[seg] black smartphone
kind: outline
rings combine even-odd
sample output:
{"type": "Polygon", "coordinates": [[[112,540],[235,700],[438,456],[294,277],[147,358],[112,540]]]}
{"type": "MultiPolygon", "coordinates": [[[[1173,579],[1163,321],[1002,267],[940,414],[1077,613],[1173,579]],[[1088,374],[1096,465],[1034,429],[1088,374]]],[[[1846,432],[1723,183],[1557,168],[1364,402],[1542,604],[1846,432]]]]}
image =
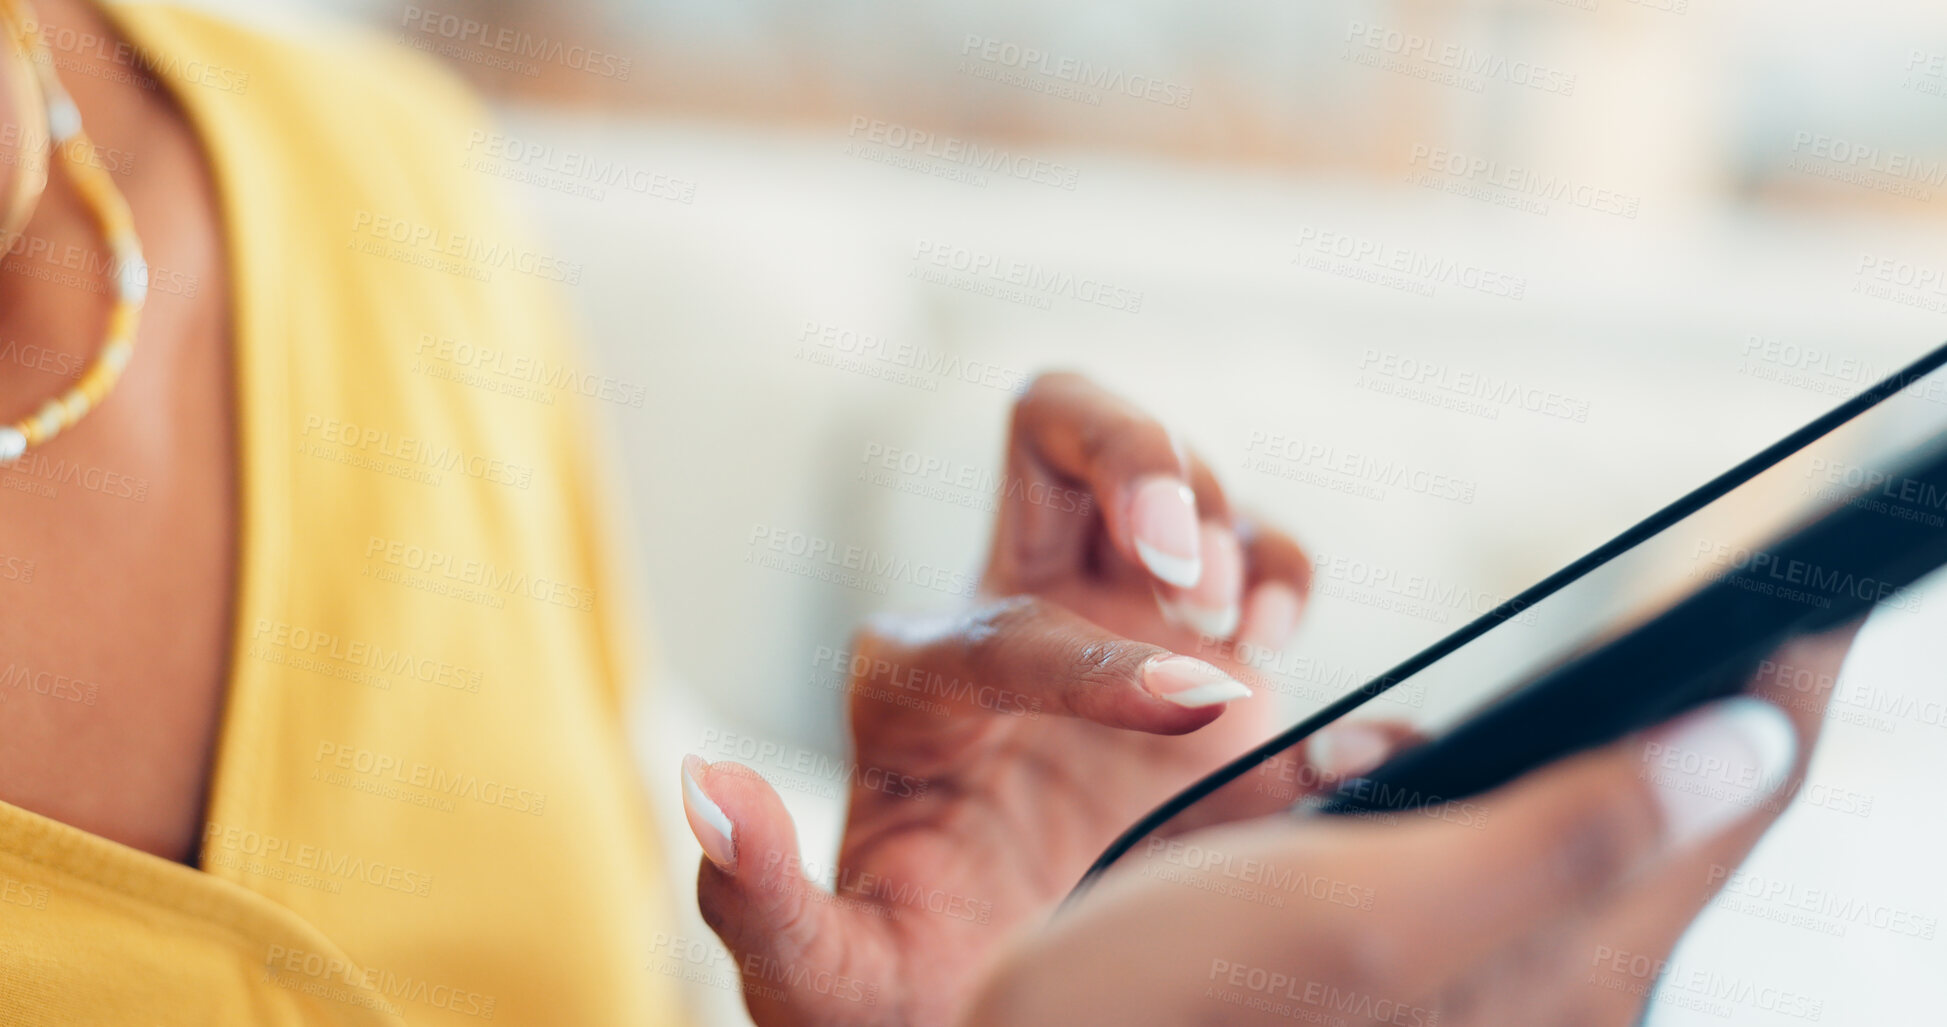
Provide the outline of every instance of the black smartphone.
{"type": "Polygon", "coordinates": [[[1249,789],[1270,798],[1260,805],[1307,815],[1369,814],[1436,806],[1450,808],[1548,762],[1612,741],[1742,687],[1781,644],[1861,618],[1880,606],[1916,602],[1909,587],[1947,562],[1947,348],[1942,346],[1649,517],[1593,551],[1191,786],[1140,821],[1104,852],[1070,896],[1071,902],[1098,876],[1150,838],[1222,818],[1198,805],[1219,796],[1235,807],[1239,789],[1318,729],[1409,681],[1433,709],[1427,740],[1329,794],[1283,804],[1277,787],[1249,789]]]}

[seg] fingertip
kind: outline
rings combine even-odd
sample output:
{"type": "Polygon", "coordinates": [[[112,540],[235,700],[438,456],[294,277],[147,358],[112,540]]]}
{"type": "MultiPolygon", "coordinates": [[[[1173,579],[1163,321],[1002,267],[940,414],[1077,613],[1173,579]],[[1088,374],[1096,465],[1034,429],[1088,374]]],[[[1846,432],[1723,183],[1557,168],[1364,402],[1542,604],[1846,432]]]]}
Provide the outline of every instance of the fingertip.
{"type": "Polygon", "coordinates": [[[1196,585],[1173,599],[1164,601],[1165,612],[1172,620],[1190,628],[1207,637],[1226,639],[1237,633],[1241,616],[1240,600],[1244,577],[1244,566],[1241,546],[1235,532],[1225,525],[1213,522],[1203,522],[1199,529],[1202,569],[1196,585]]]}
{"type": "Polygon", "coordinates": [[[696,754],[685,755],[682,765],[682,787],[685,818],[708,859],[726,872],[734,872],[736,865],[736,827],[721,805],[709,793],[703,784],[711,764],[696,754]]]}
{"type": "Polygon", "coordinates": [[[1379,733],[1367,725],[1359,723],[1335,723],[1322,729],[1307,742],[1307,758],[1323,779],[1344,780],[1357,777],[1379,765],[1387,751],[1387,742],[1379,733]]]}
{"type": "Polygon", "coordinates": [[[1662,816],[1664,840],[1668,848],[1679,849],[1716,834],[1760,809],[1773,808],[1773,797],[1785,788],[1796,761],[1799,745],[1797,730],[1788,715],[1774,704],[1744,695],[1712,704],[1692,712],[1651,733],[1642,745],[1643,778],[1649,783],[1662,816]]]}
{"type": "Polygon", "coordinates": [[[1188,656],[1169,655],[1152,658],[1143,665],[1143,687],[1152,694],[1177,706],[1189,709],[1204,709],[1251,697],[1253,693],[1250,688],[1211,664],[1188,656]]]}
{"type": "Polygon", "coordinates": [[[1140,562],[1157,579],[1169,585],[1186,589],[1195,587],[1204,574],[1200,527],[1194,491],[1179,477],[1168,475],[1152,475],[1136,482],[1130,491],[1128,519],[1131,543],[1140,562]]]}
{"type": "Polygon", "coordinates": [[[1275,651],[1282,649],[1294,634],[1303,610],[1303,599],[1297,590],[1281,582],[1267,582],[1253,590],[1246,605],[1246,610],[1238,637],[1240,645],[1254,650],[1275,651]]]}

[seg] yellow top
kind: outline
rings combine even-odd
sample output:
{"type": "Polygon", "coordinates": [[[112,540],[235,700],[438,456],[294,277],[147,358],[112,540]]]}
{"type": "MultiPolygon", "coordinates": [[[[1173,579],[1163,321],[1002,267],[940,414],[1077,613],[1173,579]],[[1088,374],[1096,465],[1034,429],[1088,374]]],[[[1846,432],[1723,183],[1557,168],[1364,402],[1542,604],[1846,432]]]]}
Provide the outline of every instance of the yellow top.
{"type": "MultiPolygon", "coordinates": [[[[242,529],[236,639],[199,871],[157,858],[0,803],[0,1025],[542,1024],[647,1027],[678,1022],[675,983],[650,967],[666,896],[619,714],[631,664],[595,465],[580,414],[605,385],[566,347],[551,293],[581,270],[512,230],[494,177],[478,170],[481,111],[464,91],[396,41],[344,34],[274,39],[187,12],[138,6],[109,11],[187,110],[204,143],[221,197],[234,299],[242,529]]],[[[161,268],[151,287],[173,287],[161,268]]]]}

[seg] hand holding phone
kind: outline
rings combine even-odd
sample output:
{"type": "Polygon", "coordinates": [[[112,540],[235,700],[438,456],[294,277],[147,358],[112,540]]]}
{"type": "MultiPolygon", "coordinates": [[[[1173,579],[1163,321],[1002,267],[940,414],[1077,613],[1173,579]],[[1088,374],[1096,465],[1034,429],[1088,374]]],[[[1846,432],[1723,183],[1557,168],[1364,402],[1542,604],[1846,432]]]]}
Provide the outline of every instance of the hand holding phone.
{"type": "Polygon", "coordinates": [[[1070,897],[1071,907],[1094,880],[1149,839],[1209,820],[1198,809],[1333,721],[1410,678],[1418,678],[1445,715],[1429,742],[1413,747],[1325,798],[1300,804],[1299,813],[1364,814],[1420,808],[1451,816],[1456,804],[1557,759],[1609,742],[1739,688],[1773,648],[1856,621],[1879,606],[1909,603],[1905,588],[1947,563],[1947,363],[1944,345],[1638,524],[1448,637],[1201,780],[1136,824],[1103,854],[1070,897]]]}
{"type": "MultiPolygon", "coordinates": [[[[1810,697],[1768,672],[1749,681],[1750,696],[1720,701],[1647,732],[1573,757],[1472,800],[1466,817],[1403,815],[1387,830],[1347,818],[1318,818],[1298,830],[1277,818],[1173,837],[1150,837],[1079,905],[1010,952],[979,998],[971,1023],[1260,1024],[1320,1023],[1452,1024],[1635,1023],[1678,938],[1784,807],[1781,798],[1799,786],[1831,688],[1810,697]],[[1730,790],[1743,802],[1698,801],[1730,790]]],[[[1770,665],[1809,668],[1830,682],[1851,639],[1851,627],[1794,641],[1770,665]]]]}

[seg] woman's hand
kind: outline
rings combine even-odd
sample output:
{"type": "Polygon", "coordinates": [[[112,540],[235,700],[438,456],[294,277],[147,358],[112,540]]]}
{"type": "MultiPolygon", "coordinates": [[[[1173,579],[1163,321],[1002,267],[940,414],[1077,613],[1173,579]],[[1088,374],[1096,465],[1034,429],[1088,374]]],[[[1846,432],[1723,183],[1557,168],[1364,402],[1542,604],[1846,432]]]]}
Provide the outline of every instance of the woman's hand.
{"type": "MultiPolygon", "coordinates": [[[[1272,650],[1294,629],[1309,583],[1309,563],[1293,540],[1235,517],[1207,466],[1181,450],[1159,424],[1081,378],[1058,375],[1041,378],[1015,408],[996,535],[979,605],[949,617],[876,619],[859,634],[851,654],[850,712],[857,759],[834,896],[807,883],[790,818],[773,790],[752,771],[733,763],[685,761],[685,808],[708,857],[699,872],[700,907],[743,969],[747,1005],[760,1024],[946,1023],[963,1006],[980,965],[1012,929],[1046,912],[1117,833],[1173,792],[1267,736],[1268,695],[1253,698],[1241,668],[1218,659],[1236,643],[1272,650]],[[1179,654],[1201,651],[1224,666],[1179,654]]],[[[1401,731],[1367,727],[1344,733],[1325,766],[1297,776],[1312,787],[1377,762],[1401,731]]]]}
{"type": "MultiPolygon", "coordinates": [[[[1333,1023],[1439,1027],[1634,1024],[1660,976],[1681,988],[1707,978],[1709,967],[1669,966],[1669,954],[1687,927],[1797,791],[1852,629],[1789,646],[1773,665],[1811,669],[1820,691],[1809,695],[1761,675],[1749,696],[1720,703],[1603,750],[1572,758],[1465,805],[1399,815],[1395,826],[1332,820],[1298,826],[1268,822],[1202,832],[1148,854],[1171,873],[1133,873],[1121,866],[1068,915],[1014,947],[977,999],[967,1027],[1092,1023],[1128,1025],[1333,1023]]],[[[1779,1012],[1806,1014],[1790,1007],[1790,982],[1780,981],[1779,1012]]]]}

